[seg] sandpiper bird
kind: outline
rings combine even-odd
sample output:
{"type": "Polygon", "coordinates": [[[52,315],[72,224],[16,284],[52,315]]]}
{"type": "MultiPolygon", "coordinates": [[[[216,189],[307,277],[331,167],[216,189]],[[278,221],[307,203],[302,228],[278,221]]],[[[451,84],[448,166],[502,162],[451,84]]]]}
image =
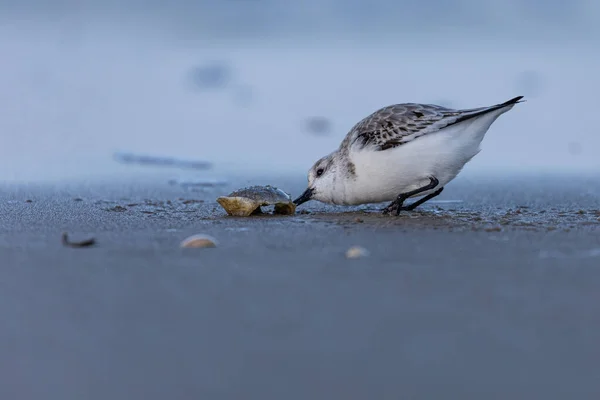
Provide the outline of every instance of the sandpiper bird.
{"type": "Polygon", "coordinates": [[[523,96],[518,96],[504,103],[480,108],[456,110],[434,105],[409,103],[393,105],[379,109],[356,124],[348,133],[337,150],[317,161],[308,172],[308,188],[293,202],[299,205],[312,199],[331,204],[352,205],[392,201],[382,212],[397,215],[404,210],[411,210],[440,194],[446,184],[456,177],[462,169],[480,150],[480,144],[492,123],[502,114],[510,110],[515,104],[520,103],[523,96]],[[408,198],[423,196],[408,206],[403,204],[408,198]]]}

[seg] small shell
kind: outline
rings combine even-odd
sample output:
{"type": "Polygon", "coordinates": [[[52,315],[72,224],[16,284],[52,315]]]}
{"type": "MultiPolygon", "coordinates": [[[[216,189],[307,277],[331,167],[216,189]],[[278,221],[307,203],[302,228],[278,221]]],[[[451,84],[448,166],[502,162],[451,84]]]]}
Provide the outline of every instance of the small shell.
{"type": "Polygon", "coordinates": [[[346,253],[346,258],[350,259],[354,259],[368,256],[370,252],[366,249],[362,247],[358,246],[354,246],[350,248],[349,248],[346,253]]]}
{"type": "Polygon", "coordinates": [[[275,214],[286,215],[292,215],[294,214],[296,209],[296,205],[294,203],[290,202],[291,203],[277,203],[275,204],[273,213],[275,214]]]}
{"type": "Polygon", "coordinates": [[[226,210],[229,215],[236,216],[247,217],[260,210],[261,203],[244,197],[217,197],[217,202],[226,210]]]}
{"type": "Polygon", "coordinates": [[[217,246],[217,241],[212,237],[208,235],[202,234],[197,234],[189,237],[182,241],[180,245],[181,248],[213,248],[217,246]]]}
{"type": "Polygon", "coordinates": [[[95,245],[96,241],[94,238],[91,238],[86,240],[73,242],[74,241],[70,241],[67,233],[63,233],[62,236],[62,242],[64,246],[69,247],[78,248],[87,247],[95,245]]]}
{"type": "Polygon", "coordinates": [[[272,186],[269,185],[265,186],[253,186],[237,190],[228,195],[217,198],[217,202],[226,210],[229,215],[245,217],[255,214],[261,214],[260,206],[274,206],[274,214],[278,214],[291,215],[295,213],[296,206],[292,201],[291,196],[282,190],[272,186]]]}

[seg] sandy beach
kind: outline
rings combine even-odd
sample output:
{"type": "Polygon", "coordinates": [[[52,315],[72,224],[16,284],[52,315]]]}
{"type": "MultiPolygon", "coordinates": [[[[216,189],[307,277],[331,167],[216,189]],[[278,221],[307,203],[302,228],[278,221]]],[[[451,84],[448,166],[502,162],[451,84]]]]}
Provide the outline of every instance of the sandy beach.
{"type": "MultiPolygon", "coordinates": [[[[598,116],[600,85],[600,2],[591,0],[482,2],[477,0],[281,1],[6,1],[0,4],[0,400],[447,400],[600,400],[600,172],[598,116]],[[215,199],[247,185],[275,185],[296,197],[306,189],[308,168],[337,147],[359,122],[380,108],[403,103],[433,104],[457,110],[474,109],[504,102],[518,95],[527,100],[493,122],[477,154],[439,196],[414,211],[392,217],[380,215],[385,203],[342,208],[308,201],[289,216],[228,217],[215,199]],[[211,235],[217,242],[216,248],[181,249],[180,242],[195,234],[211,235]],[[92,246],[74,248],[64,244],[64,233],[70,241],[94,241],[92,246]],[[346,258],[352,247],[361,248],[358,258],[346,258]]],[[[418,149],[403,161],[415,166],[431,156],[436,167],[450,165],[451,151],[471,154],[458,136],[448,137],[443,148],[418,149]]],[[[417,122],[395,127],[396,116],[365,132],[409,132],[412,139],[446,124],[439,121],[416,134],[429,117],[417,110],[417,122]]],[[[413,170],[359,156],[351,163],[377,165],[406,179],[413,170]]],[[[355,176],[378,178],[379,170],[355,176]]]]}
{"type": "MultiPolygon", "coordinates": [[[[494,178],[488,180],[458,179],[434,202],[396,218],[379,215],[378,205],[349,208],[307,203],[293,216],[227,217],[214,199],[250,181],[242,181],[196,193],[165,182],[23,186],[5,185],[0,196],[0,314],[5,322],[0,333],[0,399],[134,399],[152,399],[461,398],[596,398],[600,394],[598,338],[600,334],[600,183],[592,178],[543,176],[494,178]],[[218,240],[217,249],[179,249],[180,240],[197,233],[210,234],[218,240]],[[61,232],[68,232],[73,240],[96,238],[95,247],[76,249],[61,246],[61,232]],[[345,251],[356,244],[369,250],[368,257],[346,260],[345,251]]],[[[274,178],[252,182],[274,184],[296,195],[303,189],[304,177],[274,178]]]]}

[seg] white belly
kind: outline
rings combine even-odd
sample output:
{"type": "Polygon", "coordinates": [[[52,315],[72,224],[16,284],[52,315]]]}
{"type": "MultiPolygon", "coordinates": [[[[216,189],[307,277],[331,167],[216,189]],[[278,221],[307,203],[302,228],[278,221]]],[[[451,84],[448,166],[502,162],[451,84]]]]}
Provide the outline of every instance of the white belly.
{"type": "Polygon", "coordinates": [[[429,184],[429,177],[433,176],[439,180],[437,188],[415,195],[421,197],[439,189],[456,177],[466,163],[480,151],[480,144],[490,126],[505,109],[500,112],[493,113],[443,129],[438,132],[427,135],[395,148],[382,151],[375,151],[368,149],[351,151],[350,156],[356,167],[356,179],[347,184],[343,203],[350,204],[376,203],[394,200],[399,194],[414,190],[429,184]]]}

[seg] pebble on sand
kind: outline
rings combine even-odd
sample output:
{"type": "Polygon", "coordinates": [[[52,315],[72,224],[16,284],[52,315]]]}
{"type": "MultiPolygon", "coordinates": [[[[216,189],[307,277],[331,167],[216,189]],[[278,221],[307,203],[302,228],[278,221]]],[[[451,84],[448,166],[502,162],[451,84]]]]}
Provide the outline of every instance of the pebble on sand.
{"type": "Polygon", "coordinates": [[[96,244],[96,240],[93,238],[81,241],[71,241],[69,238],[67,232],[63,233],[61,238],[62,240],[62,244],[67,247],[78,248],[88,247],[93,246],[96,244]]]}
{"type": "Polygon", "coordinates": [[[354,246],[350,248],[349,248],[346,253],[346,258],[350,259],[354,259],[368,256],[370,252],[366,249],[362,247],[358,246],[354,246]]]}
{"type": "Polygon", "coordinates": [[[180,247],[183,248],[213,248],[217,246],[217,241],[212,237],[208,235],[202,234],[197,234],[189,237],[182,241],[180,247]]]}

